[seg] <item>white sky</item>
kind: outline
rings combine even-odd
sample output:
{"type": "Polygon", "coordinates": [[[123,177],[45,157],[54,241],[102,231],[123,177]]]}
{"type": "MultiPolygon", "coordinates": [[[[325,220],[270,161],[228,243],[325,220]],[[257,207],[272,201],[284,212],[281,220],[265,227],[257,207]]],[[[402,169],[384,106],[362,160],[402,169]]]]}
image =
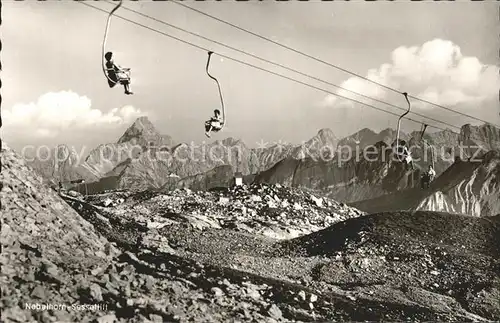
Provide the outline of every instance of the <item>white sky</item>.
{"type": "MultiPolygon", "coordinates": [[[[27,144],[64,144],[94,148],[99,143],[115,142],[137,116],[147,115],[162,133],[169,134],[177,141],[205,141],[203,123],[220,104],[216,84],[204,73],[207,53],[116,18],[112,19],[107,48],[113,51],[118,64],[132,68],[134,96],[125,96],[121,88],[109,89],[101,70],[101,46],[107,14],[71,1],[22,2],[4,1],[2,33],[2,137],[16,150],[27,144]]],[[[359,74],[373,78],[398,89],[457,110],[500,124],[498,94],[500,83],[498,71],[498,22],[498,3],[482,2],[404,2],[205,2],[183,1],[189,5],[359,74]]],[[[329,127],[339,138],[367,126],[375,130],[391,126],[396,128],[397,118],[356,104],[349,104],[324,93],[214,55],[211,70],[221,83],[228,114],[227,129],[213,140],[231,136],[241,139],[253,147],[258,140],[299,142],[311,138],[320,128],[329,127]]],[[[287,66],[402,107],[406,107],[403,97],[354,78],[347,74],[269,43],[169,2],[124,2],[124,6],[287,66]]],[[[225,54],[336,92],[335,88],[269,65],[249,57],[185,34],[120,8],[117,14],[225,54]]],[[[415,105],[414,110],[458,126],[472,121],[434,107],[415,105]]],[[[109,11],[114,6],[103,1],[89,3],[109,11]]],[[[417,129],[420,125],[404,122],[405,132],[417,129]]],[[[374,101],[370,104],[395,112],[399,111],[374,101]]],[[[351,94],[344,95],[369,102],[351,94]]]]}

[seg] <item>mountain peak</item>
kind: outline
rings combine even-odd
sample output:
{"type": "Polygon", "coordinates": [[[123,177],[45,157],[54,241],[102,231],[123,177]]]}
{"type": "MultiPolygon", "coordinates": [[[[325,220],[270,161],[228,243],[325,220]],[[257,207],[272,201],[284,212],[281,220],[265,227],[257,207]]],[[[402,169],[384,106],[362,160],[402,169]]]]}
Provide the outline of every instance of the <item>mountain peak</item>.
{"type": "Polygon", "coordinates": [[[500,150],[500,129],[494,126],[489,124],[485,124],[476,126],[470,124],[466,124],[461,127],[460,136],[462,141],[467,141],[471,140],[475,145],[479,145],[485,150],[500,150]]]}
{"type": "Polygon", "coordinates": [[[333,143],[337,144],[336,143],[338,140],[334,133],[333,132],[330,128],[321,128],[317,133],[310,141],[319,141],[322,143],[328,144],[333,143]]]}
{"type": "Polygon", "coordinates": [[[330,128],[323,128],[318,131],[317,136],[335,136],[333,132],[330,128]]]}
{"type": "Polygon", "coordinates": [[[160,144],[162,136],[147,116],[142,116],[137,118],[133,124],[125,131],[118,141],[118,143],[123,143],[128,142],[146,144],[152,140],[155,144],[160,144]]]}
{"type": "Polygon", "coordinates": [[[357,141],[363,140],[367,140],[368,138],[372,138],[376,136],[377,134],[372,130],[368,128],[364,128],[360,130],[347,137],[348,138],[354,139],[357,141]]]}
{"type": "Polygon", "coordinates": [[[357,132],[361,135],[374,135],[376,134],[372,129],[368,128],[364,127],[366,128],[364,128],[357,132]]]}
{"type": "Polygon", "coordinates": [[[156,131],[156,129],[152,122],[151,122],[147,116],[140,116],[142,117],[138,117],[134,122],[129,128],[129,129],[133,128],[136,129],[152,131],[156,131]]]}
{"type": "Polygon", "coordinates": [[[315,156],[320,156],[328,158],[324,156],[323,148],[328,147],[333,151],[337,146],[338,142],[337,138],[331,129],[327,128],[323,128],[318,131],[316,135],[302,145],[295,148],[293,153],[291,155],[295,159],[304,159],[307,155],[311,153],[315,156]]]}

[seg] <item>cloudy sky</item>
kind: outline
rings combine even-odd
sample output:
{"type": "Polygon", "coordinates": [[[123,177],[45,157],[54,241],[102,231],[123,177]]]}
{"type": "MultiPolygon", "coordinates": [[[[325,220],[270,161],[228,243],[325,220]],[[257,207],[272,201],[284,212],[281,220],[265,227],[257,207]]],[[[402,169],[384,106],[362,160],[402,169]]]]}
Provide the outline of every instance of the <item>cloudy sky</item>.
{"type": "MultiPolygon", "coordinates": [[[[205,74],[206,52],[117,18],[112,20],[107,47],[115,53],[115,62],[132,69],[134,96],[125,96],[121,87],[110,89],[101,70],[101,49],[107,14],[71,1],[21,2],[5,1],[3,5],[2,45],[2,135],[9,145],[17,149],[29,144],[59,144],[93,147],[100,143],[114,142],[137,117],[147,115],[162,133],[169,134],[177,141],[204,141],[203,123],[220,104],[216,84],[205,74]]],[[[500,124],[498,93],[500,82],[498,71],[498,5],[493,2],[433,3],[367,2],[199,2],[185,1],[186,4],[348,70],[438,104],[500,124]]],[[[311,137],[321,128],[330,127],[339,138],[366,126],[376,130],[397,125],[397,117],[380,112],[215,55],[212,62],[212,72],[220,80],[227,108],[227,128],[212,139],[230,136],[241,139],[253,146],[258,140],[300,142],[311,137]]],[[[397,109],[353,94],[260,61],[223,47],[181,32],[123,9],[127,7],[226,44],[341,86],[404,108],[406,104],[403,97],[348,74],[267,42],[170,2],[139,1],[134,3],[125,2],[116,14],[223,54],[289,76],[306,83],[398,113],[397,109]]],[[[474,121],[435,107],[414,102],[414,111],[458,126],[474,121]]],[[[100,1],[88,3],[108,12],[114,5],[100,1]]],[[[402,126],[408,131],[421,127],[407,120],[402,126]]]]}

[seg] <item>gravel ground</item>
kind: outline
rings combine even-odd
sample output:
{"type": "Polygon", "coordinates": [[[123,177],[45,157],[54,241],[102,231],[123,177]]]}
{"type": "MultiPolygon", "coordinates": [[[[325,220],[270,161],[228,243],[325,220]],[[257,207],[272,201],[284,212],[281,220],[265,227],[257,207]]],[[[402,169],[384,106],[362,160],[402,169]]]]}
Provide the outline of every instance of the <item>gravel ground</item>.
{"type": "Polygon", "coordinates": [[[222,322],[360,321],[491,321],[500,319],[499,290],[499,216],[483,219],[440,213],[426,212],[367,215],[337,202],[295,189],[278,186],[256,186],[237,189],[202,192],[179,190],[170,193],[146,192],[135,193],[117,192],[84,198],[71,192],[61,196],[46,186],[16,154],[8,148],[2,151],[3,170],[1,174],[2,226],[2,303],[2,322],[222,322]]]}

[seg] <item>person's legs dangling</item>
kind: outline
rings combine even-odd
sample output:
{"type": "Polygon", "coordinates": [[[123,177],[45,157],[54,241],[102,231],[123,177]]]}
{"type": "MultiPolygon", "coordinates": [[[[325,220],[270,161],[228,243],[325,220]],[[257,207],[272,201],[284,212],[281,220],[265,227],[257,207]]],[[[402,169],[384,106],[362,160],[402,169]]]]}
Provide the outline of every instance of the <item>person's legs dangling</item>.
{"type": "Polygon", "coordinates": [[[131,93],[130,85],[131,81],[128,73],[122,72],[119,75],[120,79],[120,83],[124,86],[125,94],[130,95],[134,93],[132,91],[131,93]]]}

